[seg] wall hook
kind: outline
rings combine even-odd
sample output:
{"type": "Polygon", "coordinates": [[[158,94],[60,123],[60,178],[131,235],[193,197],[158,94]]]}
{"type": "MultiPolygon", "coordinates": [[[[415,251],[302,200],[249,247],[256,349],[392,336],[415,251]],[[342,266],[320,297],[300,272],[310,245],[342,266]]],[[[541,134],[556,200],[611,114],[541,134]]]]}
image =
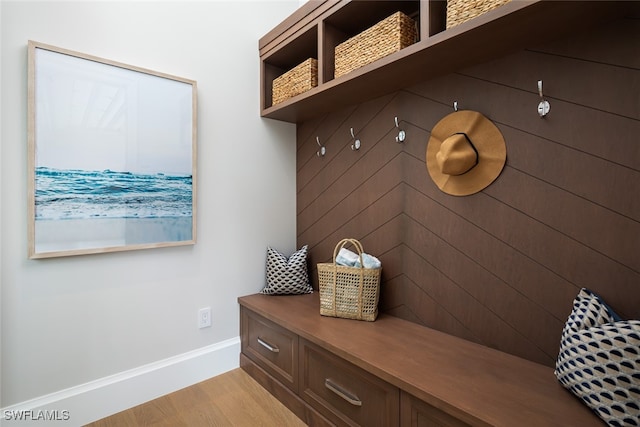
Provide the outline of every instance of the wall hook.
{"type": "Polygon", "coordinates": [[[404,141],[406,137],[406,134],[404,130],[400,129],[397,115],[394,119],[396,129],[397,127],[398,129],[398,134],[395,139],[399,143],[404,141]]]}
{"type": "Polygon", "coordinates": [[[457,112],[459,110],[458,106],[458,102],[456,101],[454,101],[453,106],[455,112],[457,112]]]}
{"type": "Polygon", "coordinates": [[[542,85],[543,87],[543,81],[539,80],[537,83],[539,95],[541,99],[540,103],[538,105],[538,113],[541,118],[545,117],[549,112],[550,110],[550,105],[548,101],[544,99],[543,94],[542,85]]]}
{"type": "Polygon", "coordinates": [[[323,156],[326,154],[326,150],[325,146],[321,145],[319,141],[319,137],[317,136],[316,135],[316,139],[317,145],[321,148],[317,151],[317,155],[318,157],[323,156]]]}
{"type": "Polygon", "coordinates": [[[354,133],[353,128],[350,128],[350,133],[353,140],[354,138],[354,141],[350,148],[353,150],[359,150],[360,146],[361,146],[361,142],[360,140],[356,138],[354,133]]]}

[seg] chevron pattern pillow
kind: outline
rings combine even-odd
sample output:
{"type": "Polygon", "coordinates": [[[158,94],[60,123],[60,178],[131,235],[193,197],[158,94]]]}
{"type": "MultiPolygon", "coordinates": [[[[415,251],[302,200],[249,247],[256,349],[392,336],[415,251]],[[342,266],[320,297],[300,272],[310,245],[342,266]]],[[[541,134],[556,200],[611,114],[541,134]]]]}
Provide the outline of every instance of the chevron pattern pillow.
{"type": "Polygon", "coordinates": [[[274,295],[303,294],[312,293],[313,290],[309,282],[307,263],[308,246],[306,245],[299,250],[295,252],[288,258],[284,255],[271,247],[267,247],[266,274],[266,285],[260,293],[274,295]]]}
{"type": "Polygon", "coordinates": [[[563,329],[559,354],[556,363],[555,375],[561,384],[577,396],[610,426],[640,426],[640,320],[623,320],[594,293],[586,289],[582,289],[574,300],[573,309],[563,329]]]}

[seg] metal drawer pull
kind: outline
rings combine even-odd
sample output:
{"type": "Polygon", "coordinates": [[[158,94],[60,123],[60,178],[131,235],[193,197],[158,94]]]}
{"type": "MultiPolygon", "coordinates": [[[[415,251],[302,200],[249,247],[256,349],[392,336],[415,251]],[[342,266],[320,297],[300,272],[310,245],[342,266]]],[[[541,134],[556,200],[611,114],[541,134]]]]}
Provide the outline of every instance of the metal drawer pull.
{"type": "Polygon", "coordinates": [[[257,339],[258,343],[270,351],[274,353],[279,353],[279,351],[280,351],[278,347],[272,345],[258,337],[257,339]]]}
{"type": "Polygon", "coordinates": [[[326,378],[325,381],[325,387],[339,396],[351,404],[355,406],[362,406],[362,401],[354,394],[349,392],[340,386],[336,384],[330,379],[326,378]]]}

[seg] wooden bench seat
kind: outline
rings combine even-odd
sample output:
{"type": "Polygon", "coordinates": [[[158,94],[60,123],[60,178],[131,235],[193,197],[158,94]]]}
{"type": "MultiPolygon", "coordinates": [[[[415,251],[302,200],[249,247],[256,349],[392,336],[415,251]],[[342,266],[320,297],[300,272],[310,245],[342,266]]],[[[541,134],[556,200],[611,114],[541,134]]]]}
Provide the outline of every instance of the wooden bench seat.
{"type": "MultiPolygon", "coordinates": [[[[332,394],[313,388],[314,376],[307,364],[325,362],[333,366],[350,367],[349,378],[355,384],[340,384],[345,389],[368,389],[355,383],[360,377],[369,384],[369,374],[392,387],[391,401],[397,400],[397,407],[389,409],[392,422],[380,425],[434,425],[428,422],[438,422],[443,425],[504,426],[574,426],[578,427],[601,426],[602,422],[594,413],[558,383],[551,368],[455,337],[382,313],[374,323],[320,316],[318,293],[308,295],[282,296],[252,295],[239,298],[241,313],[242,367],[266,386],[271,392],[311,425],[324,423],[341,425],[360,424],[357,404],[332,402],[332,394]],[[288,342],[285,352],[273,351],[254,341],[284,341],[288,342]],[[284,369],[276,365],[286,359],[289,367],[284,369]]],[[[369,404],[368,409],[390,404],[386,401],[369,404]]],[[[320,365],[320,369],[330,377],[330,369],[320,365]]],[[[362,400],[362,408],[369,403],[362,400]]]]}

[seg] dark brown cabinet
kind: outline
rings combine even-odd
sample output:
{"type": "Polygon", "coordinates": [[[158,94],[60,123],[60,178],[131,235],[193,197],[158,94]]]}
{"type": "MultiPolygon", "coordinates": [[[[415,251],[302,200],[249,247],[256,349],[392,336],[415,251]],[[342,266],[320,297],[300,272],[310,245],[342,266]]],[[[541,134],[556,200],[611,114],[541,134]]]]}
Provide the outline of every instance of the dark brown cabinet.
{"type": "Polygon", "coordinates": [[[469,424],[459,420],[432,406],[427,404],[405,392],[401,393],[401,427],[469,427],[469,424]]]}
{"type": "Polygon", "coordinates": [[[446,28],[447,1],[443,0],[398,0],[394,1],[372,0],[310,0],[288,18],[258,41],[261,66],[261,116],[296,123],[306,119],[393,92],[416,83],[496,58],[527,47],[557,38],[622,15],[632,2],[560,1],[534,0],[509,2],[452,28],[446,28]],[[334,78],[334,52],[336,46],[373,25],[398,10],[412,18],[418,24],[418,41],[412,45],[340,77],[334,78]],[[318,59],[318,86],[312,89],[276,105],[272,104],[272,83],[275,78],[309,58],[318,59]]]}
{"type": "Polygon", "coordinates": [[[241,326],[240,366],[310,426],[445,426],[450,427],[473,426],[515,426],[536,425],[574,427],[600,426],[601,420],[557,382],[550,368],[387,315],[382,314],[373,322],[320,316],[318,293],[305,295],[273,296],[257,294],[239,298],[241,326]]]}
{"type": "Polygon", "coordinates": [[[304,400],[337,424],[387,427],[398,426],[399,406],[399,389],[385,382],[352,364],[347,362],[331,353],[308,341],[300,339],[300,360],[301,372],[299,393],[304,400]]]}
{"type": "Polygon", "coordinates": [[[245,355],[271,375],[294,392],[297,392],[298,382],[298,336],[257,314],[242,309],[241,328],[241,346],[245,355]]]}

